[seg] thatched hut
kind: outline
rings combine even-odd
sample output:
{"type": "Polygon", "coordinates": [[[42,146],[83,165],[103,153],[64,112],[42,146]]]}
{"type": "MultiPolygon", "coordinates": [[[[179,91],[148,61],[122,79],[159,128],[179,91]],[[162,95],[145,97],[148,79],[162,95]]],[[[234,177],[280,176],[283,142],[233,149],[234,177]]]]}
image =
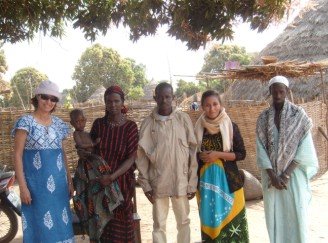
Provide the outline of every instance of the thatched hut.
{"type": "Polygon", "coordinates": [[[328,169],[328,142],[323,133],[327,134],[328,124],[327,118],[328,84],[327,68],[328,66],[328,30],[327,26],[328,20],[328,1],[324,0],[317,0],[312,8],[308,8],[301,12],[287,28],[271,43],[261,51],[253,64],[242,68],[238,70],[227,70],[206,78],[220,78],[230,80],[234,80],[231,86],[225,94],[225,99],[231,101],[239,101],[240,103],[229,102],[225,105],[231,117],[238,125],[244,138],[247,151],[247,156],[245,160],[240,163],[241,167],[252,172],[253,175],[259,176],[259,172],[256,167],[255,138],[255,127],[257,118],[259,114],[268,104],[269,92],[266,81],[276,75],[284,75],[288,77],[291,82],[292,98],[295,103],[299,103],[305,110],[312,119],[314,125],[312,130],[312,134],[319,159],[320,174],[328,169]],[[273,56],[278,58],[277,62],[272,64],[262,65],[261,56],[273,56]],[[258,105],[263,101],[265,105],[258,105]]]}
{"type": "Polygon", "coordinates": [[[100,86],[100,87],[96,89],[96,90],[88,99],[85,103],[88,104],[92,104],[99,105],[104,104],[104,94],[106,90],[103,86],[100,86]]]}
{"type": "MultiPolygon", "coordinates": [[[[293,60],[310,62],[328,59],[328,30],[327,26],[328,22],[328,17],[327,13],[328,9],[328,1],[324,0],[319,0],[312,2],[311,7],[306,7],[286,28],[277,38],[263,49],[259,54],[255,62],[257,64],[261,63],[260,57],[265,56],[273,56],[277,57],[279,61],[293,60]]],[[[302,77],[297,80],[291,80],[291,89],[293,93],[295,101],[310,101],[321,98],[322,90],[322,85],[320,81],[320,76],[315,76],[310,78],[302,77]]],[[[235,81],[229,89],[230,99],[237,100],[243,99],[252,100],[265,100],[268,96],[268,89],[258,81],[235,81]]],[[[326,77],[324,77],[326,83],[328,82],[326,77]]]]}

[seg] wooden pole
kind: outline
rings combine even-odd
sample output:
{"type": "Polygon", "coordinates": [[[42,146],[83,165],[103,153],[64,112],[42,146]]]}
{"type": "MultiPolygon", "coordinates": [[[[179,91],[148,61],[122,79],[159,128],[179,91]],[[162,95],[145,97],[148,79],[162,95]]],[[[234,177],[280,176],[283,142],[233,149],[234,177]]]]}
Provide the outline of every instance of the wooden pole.
{"type": "Polygon", "coordinates": [[[137,201],[136,190],[136,186],[134,187],[133,204],[133,217],[135,225],[135,233],[134,231],[135,238],[135,242],[137,243],[141,243],[141,234],[140,221],[141,219],[137,212],[137,201]]]}
{"type": "Polygon", "coordinates": [[[326,105],[326,132],[328,135],[328,106],[326,98],[326,94],[325,85],[326,87],[323,76],[323,72],[321,68],[320,73],[321,77],[322,87],[323,100],[326,105]]]}

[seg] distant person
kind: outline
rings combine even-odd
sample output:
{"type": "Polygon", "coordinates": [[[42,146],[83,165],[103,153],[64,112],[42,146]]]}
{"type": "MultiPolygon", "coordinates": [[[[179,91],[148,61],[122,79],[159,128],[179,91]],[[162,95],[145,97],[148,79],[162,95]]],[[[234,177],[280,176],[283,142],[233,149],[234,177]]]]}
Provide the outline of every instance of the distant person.
{"type": "Polygon", "coordinates": [[[94,147],[101,142],[99,138],[92,140],[90,134],[85,131],[86,119],[82,110],[78,109],[75,109],[70,112],[70,123],[75,129],[73,136],[77,148],[79,156],[78,166],[74,175],[74,186],[77,194],[73,197],[74,207],[81,223],[87,231],[90,242],[99,242],[101,236],[104,228],[113,216],[113,210],[120,205],[123,200],[123,197],[116,181],[105,187],[101,185],[99,180],[104,175],[112,173],[109,166],[99,155],[94,154],[94,147]]]}
{"type": "Polygon", "coordinates": [[[192,102],[191,106],[191,110],[194,110],[195,111],[199,109],[198,103],[196,102],[192,102]]]}
{"type": "Polygon", "coordinates": [[[219,94],[215,91],[209,90],[203,93],[201,100],[201,105],[204,112],[197,121],[195,127],[195,131],[198,147],[199,166],[198,175],[199,179],[198,190],[198,195],[199,212],[201,224],[201,230],[202,242],[232,242],[245,243],[249,242],[248,227],[246,216],[244,192],[243,189],[243,180],[239,172],[236,162],[244,159],[246,155],[243,139],[237,125],[231,121],[223,106],[219,94]]]}
{"type": "Polygon", "coordinates": [[[174,98],[172,85],[164,82],[157,85],[155,89],[155,99],[157,106],[153,111],[141,124],[138,153],[137,165],[139,172],[138,181],[142,187],[145,194],[148,199],[153,205],[153,242],[158,243],[162,243],[167,242],[166,233],[166,223],[169,207],[169,201],[171,201],[176,220],[178,233],[177,238],[177,243],[183,243],[190,242],[190,222],[189,215],[190,209],[188,200],[192,199],[195,195],[197,184],[197,166],[195,150],[196,142],[192,122],[187,114],[172,107],[172,102],[174,98]]]}
{"type": "Polygon", "coordinates": [[[16,177],[18,182],[22,204],[22,218],[23,242],[29,243],[40,242],[74,242],[71,213],[69,201],[74,191],[65,153],[63,146],[63,142],[69,134],[69,128],[67,124],[57,117],[52,115],[61,96],[58,86],[54,83],[48,80],[40,83],[34,92],[34,97],[30,100],[35,109],[31,114],[24,115],[18,119],[14,126],[12,133],[14,137],[14,162],[16,177]]]}
{"type": "Polygon", "coordinates": [[[127,243],[134,242],[134,231],[135,229],[133,217],[133,199],[135,188],[135,178],[134,174],[135,166],[135,160],[137,152],[138,142],[138,130],[137,125],[134,121],[130,120],[126,117],[127,110],[124,104],[125,96],[123,90],[118,86],[111,86],[105,90],[104,96],[106,113],[104,117],[96,119],[93,123],[90,133],[93,140],[100,138],[100,142],[95,148],[95,152],[105,160],[111,171],[111,175],[103,175],[99,180],[104,186],[109,185],[116,180],[123,195],[124,200],[121,205],[114,209],[112,218],[106,226],[101,237],[101,242],[120,243],[127,243]]]}
{"type": "Polygon", "coordinates": [[[289,83],[285,77],[281,76],[276,76],[269,81],[269,88],[272,99],[272,105],[261,113],[258,119],[256,131],[257,137],[256,143],[257,147],[257,162],[258,166],[262,171],[262,181],[266,222],[270,240],[271,243],[304,243],[309,242],[308,233],[308,219],[307,214],[309,203],[311,198],[310,179],[316,174],[318,167],[318,162],[311,134],[311,130],[312,124],[310,119],[302,108],[291,103],[287,98],[289,83]]]}

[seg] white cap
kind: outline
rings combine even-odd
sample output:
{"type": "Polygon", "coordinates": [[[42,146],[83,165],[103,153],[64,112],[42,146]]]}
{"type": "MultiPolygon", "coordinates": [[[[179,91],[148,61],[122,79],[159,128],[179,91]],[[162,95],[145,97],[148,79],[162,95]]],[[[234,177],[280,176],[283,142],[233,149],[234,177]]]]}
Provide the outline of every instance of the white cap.
{"type": "Polygon", "coordinates": [[[272,78],[269,82],[269,88],[272,84],[276,83],[280,83],[283,84],[287,87],[289,87],[289,82],[287,78],[283,76],[276,76],[272,78]]]}
{"type": "Polygon", "coordinates": [[[59,99],[61,99],[61,94],[58,87],[55,83],[48,80],[44,81],[43,80],[35,90],[34,94],[36,95],[41,94],[45,94],[54,96],[58,98],[59,99]]]}

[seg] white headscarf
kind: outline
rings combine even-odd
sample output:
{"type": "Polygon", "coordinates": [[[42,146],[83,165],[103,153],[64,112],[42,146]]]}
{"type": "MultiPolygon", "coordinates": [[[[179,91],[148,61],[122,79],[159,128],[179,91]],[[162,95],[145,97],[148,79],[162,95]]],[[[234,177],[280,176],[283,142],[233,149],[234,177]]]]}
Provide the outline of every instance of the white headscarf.
{"type": "Polygon", "coordinates": [[[283,84],[287,87],[289,87],[289,82],[287,78],[283,76],[276,76],[272,78],[269,82],[269,87],[271,87],[271,85],[275,83],[279,83],[283,84]]]}

